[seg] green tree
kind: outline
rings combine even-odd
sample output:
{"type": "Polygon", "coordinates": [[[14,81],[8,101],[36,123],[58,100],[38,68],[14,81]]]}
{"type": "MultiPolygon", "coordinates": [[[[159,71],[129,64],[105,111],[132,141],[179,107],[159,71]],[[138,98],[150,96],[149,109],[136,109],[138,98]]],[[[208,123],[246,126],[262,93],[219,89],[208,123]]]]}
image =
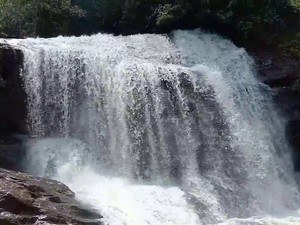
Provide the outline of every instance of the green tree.
{"type": "Polygon", "coordinates": [[[64,35],[68,34],[69,26],[72,17],[82,14],[82,11],[77,7],[71,6],[71,0],[1,0],[0,3],[0,17],[1,31],[9,36],[14,36],[18,37],[23,36],[43,36],[47,37],[61,34],[64,35]]]}

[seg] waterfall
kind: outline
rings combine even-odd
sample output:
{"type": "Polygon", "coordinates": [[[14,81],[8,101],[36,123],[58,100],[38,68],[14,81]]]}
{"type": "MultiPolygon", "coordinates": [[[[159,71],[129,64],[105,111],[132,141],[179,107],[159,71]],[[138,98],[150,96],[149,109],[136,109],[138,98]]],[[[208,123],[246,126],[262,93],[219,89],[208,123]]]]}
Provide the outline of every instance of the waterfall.
{"type": "Polygon", "coordinates": [[[224,38],[199,30],[179,31],[166,35],[149,34],[128,36],[116,36],[105,34],[77,37],[61,37],[46,39],[11,40],[10,43],[24,52],[24,62],[21,74],[28,97],[28,126],[34,138],[27,142],[27,156],[24,162],[25,169],[32,174],[54,178],[66,183],[74,190],[78,199],[103,213],[103,224],[149,225],[198,224],[287,224],[299,223],[297,211],[300,201],[290,153],[284,134],[284,122],[273,105],[270,90],[257,80],[254,62],[244,49],[239,48],[224,38]]]}

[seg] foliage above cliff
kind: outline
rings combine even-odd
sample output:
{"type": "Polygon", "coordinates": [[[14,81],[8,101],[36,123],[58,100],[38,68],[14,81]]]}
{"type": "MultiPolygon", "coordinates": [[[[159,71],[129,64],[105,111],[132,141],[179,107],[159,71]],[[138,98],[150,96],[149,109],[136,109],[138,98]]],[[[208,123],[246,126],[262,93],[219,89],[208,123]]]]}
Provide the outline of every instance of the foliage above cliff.
{"type": "Polygon", "coordinates": [[[88,1],[84,0],[0,0],[0,34],[5,34],[10,37],[39,36],[49,37],[50,36],[75,34],[75,35],[95,33],[101,31],[126,34],[153,32],[159,33],[168,32],[174,29],[185,29],[199,27],[215,31],[231,38],[238,44],[251,48],[260,45],[266,46],[283,45],[283,41],[295,42],[300,25],[300,0],[218,0],[92,0],[88,1]]]}
{"type": "Polygon", "coordinates": [[[68,32],[70,20],[74,15],[79,16],[84,13],[76,6],[72,6],[70,0],[41,0],[43,1],[35,0],[0,0],[0,25],[1,33],[3,33],[10,37],[37,36],[53,36],[61,34],[67,34],[68,32]]]}

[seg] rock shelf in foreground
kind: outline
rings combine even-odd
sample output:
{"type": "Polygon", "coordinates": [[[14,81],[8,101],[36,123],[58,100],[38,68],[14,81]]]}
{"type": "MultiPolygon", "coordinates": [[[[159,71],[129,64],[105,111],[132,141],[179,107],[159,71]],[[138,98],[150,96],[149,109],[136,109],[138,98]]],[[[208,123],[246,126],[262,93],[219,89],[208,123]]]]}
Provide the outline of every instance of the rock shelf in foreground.
{"type": "Polygon", "coordinates": [[[0,225],[39,224],[53,224],[92,225],[99,225],[103,223],[99,222],[101,216],[87,208],[84,207],[77,202],[74,198],[74,193],[66,186],[58,181],[42,178],[38,178],[25,174],[2,169],[0,169],[0,225]]]}

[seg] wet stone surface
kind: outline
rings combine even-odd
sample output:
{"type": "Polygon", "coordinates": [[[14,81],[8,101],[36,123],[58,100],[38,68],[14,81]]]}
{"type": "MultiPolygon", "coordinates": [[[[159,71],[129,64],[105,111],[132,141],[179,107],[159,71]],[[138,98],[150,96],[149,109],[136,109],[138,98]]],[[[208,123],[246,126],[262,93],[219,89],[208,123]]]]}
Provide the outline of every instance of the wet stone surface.
{"type": "Polygon", "coordinates": [[[79,204],[74,198],[74,193],[65,185],[57,181],[41,178],[36,178],[26,174],[14,172],[8,170],[0,169],[0,225],[37,224],[63,224],[86,225],[100,225],[101,216],[92,210],[79,204]]]}

